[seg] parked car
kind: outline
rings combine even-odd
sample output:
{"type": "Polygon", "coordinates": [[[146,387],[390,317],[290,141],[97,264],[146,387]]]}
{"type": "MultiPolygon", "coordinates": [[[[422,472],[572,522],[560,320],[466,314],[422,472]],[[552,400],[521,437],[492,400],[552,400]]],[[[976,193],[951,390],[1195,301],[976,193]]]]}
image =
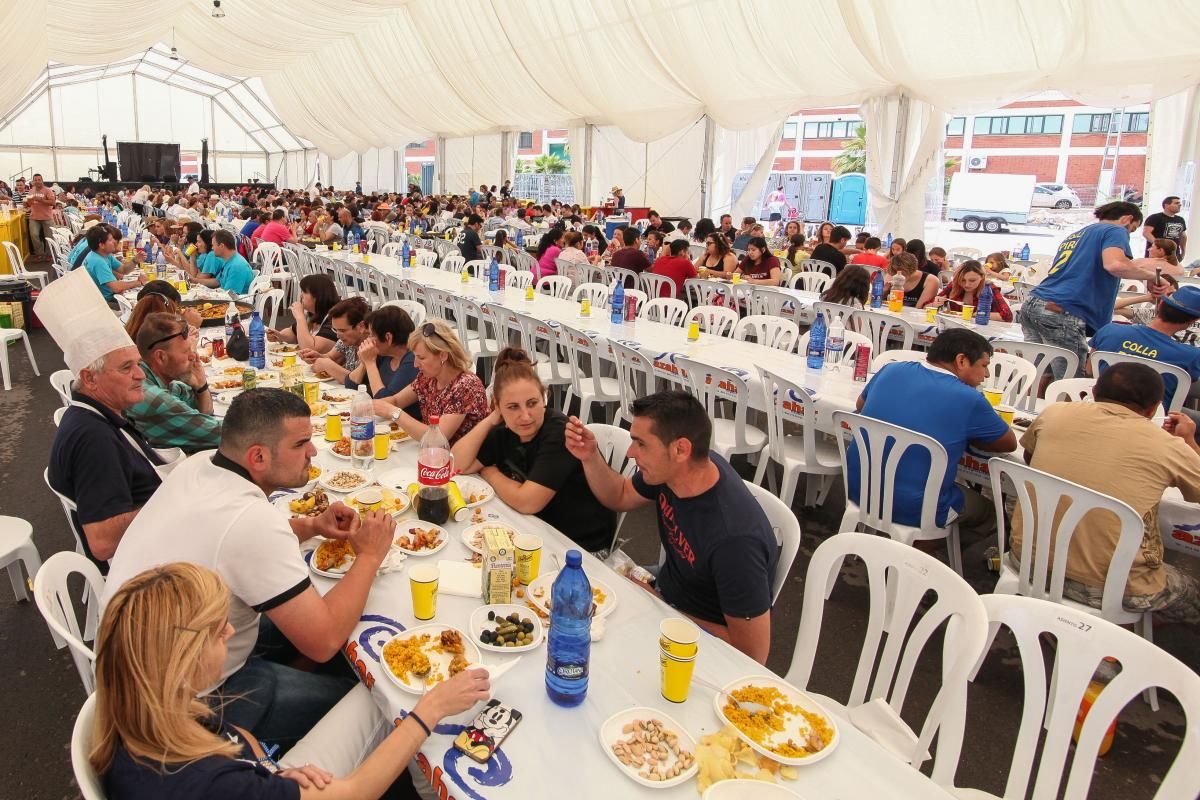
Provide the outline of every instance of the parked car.
{"type": "Polygon", "coordinates": [[[1075,208],[1082,205],[1080,198],[1069,186],[1053,183],[1037,183],[1034,188],[1031,206],[1036,207],[1042,207],[1064,209],[1075,208]]]}

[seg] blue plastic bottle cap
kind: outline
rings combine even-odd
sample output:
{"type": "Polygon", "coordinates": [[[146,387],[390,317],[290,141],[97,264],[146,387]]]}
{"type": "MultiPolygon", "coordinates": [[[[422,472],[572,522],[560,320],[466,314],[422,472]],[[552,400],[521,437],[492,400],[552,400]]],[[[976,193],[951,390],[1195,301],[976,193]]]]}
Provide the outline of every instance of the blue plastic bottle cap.
{"type": "Polygon", "coordinates": [[[580,551],[573,549],[569,549],[566,554],[566,567],[581,567],[582,556],[580,551]]]}

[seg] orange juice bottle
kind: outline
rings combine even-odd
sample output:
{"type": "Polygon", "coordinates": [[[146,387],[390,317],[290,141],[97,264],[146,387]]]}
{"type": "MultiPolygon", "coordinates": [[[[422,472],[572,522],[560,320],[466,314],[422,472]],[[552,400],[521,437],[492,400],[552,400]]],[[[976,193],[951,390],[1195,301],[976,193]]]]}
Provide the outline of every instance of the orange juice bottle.
{"type": "Polygon", "coordinates": [[[894,313],[898,313],[902,310],[903,306],[905,279],[903,274],[898,272],[892,276],[889,294],[887,302],[888,310],[894,313]]]}
{"type": "MultiPolygon", "coordinates": [[[[1072,736],[1073,740],[1077,745],[1085,719],[1096,699],[1103,690],[1106,684],[1100,681],[1092,680],[1086,689],[1078,713],[1072,736]]],[[[1103,738],[1098,752],[1098,756],[1104,756],[1110,750],[1115,733],[1116,723],[1115,718],[1111,723],[1103,738]]]]}

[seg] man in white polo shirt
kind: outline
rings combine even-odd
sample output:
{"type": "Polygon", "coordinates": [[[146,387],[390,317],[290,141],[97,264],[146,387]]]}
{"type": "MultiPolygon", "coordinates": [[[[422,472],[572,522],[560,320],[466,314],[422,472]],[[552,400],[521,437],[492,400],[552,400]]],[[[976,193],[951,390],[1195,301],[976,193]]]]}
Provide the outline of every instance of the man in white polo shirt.
{"type": "Polygon", "coordinates": [[[219,450],[197,453],[173,471],[127,530],[112,560],[103,599],[104,603],[127,581],[148,568],[179,561],[208,566],[221,576],[231,592],[230,621],[234,629],[221,675],[222,683],[215,695],[225,721],[251,731],[256,737],[288,749],[320,720],[356,682],[338,655],[361,615],[373,579],[394,538],[395,522],[387,513],[371,512],[362,519],[344,503],[333,503],[320,517],[288,519],[267,500],[276,488],[303,486],[308,480],[308,468],[315,449],[311,441],[310,411],[302,398],[278,389],[255,389],[238,396],[225,416],[219,450]],[[322,597],[312,586],[298,543],[317,535],[351,541],[357,557],[339,584],[322,597]],[[324,666],[312,672],[288,666],[302,657],[324,666]]]}

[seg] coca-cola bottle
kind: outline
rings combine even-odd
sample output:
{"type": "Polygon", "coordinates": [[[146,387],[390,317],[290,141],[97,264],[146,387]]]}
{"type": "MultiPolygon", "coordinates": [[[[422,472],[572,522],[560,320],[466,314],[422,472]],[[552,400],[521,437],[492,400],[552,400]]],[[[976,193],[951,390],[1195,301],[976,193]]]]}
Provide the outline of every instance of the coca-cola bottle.
{"type": "Polygon", "coordinates": [[[453,473],[453,460],[449,444],[439,427],[439,416],[429,416],[427,430],[421,440],[417,468],[418,489],[416,507],[418,519],[438,525],[444,525],[449,517],[448,485],[453,473]]]}

